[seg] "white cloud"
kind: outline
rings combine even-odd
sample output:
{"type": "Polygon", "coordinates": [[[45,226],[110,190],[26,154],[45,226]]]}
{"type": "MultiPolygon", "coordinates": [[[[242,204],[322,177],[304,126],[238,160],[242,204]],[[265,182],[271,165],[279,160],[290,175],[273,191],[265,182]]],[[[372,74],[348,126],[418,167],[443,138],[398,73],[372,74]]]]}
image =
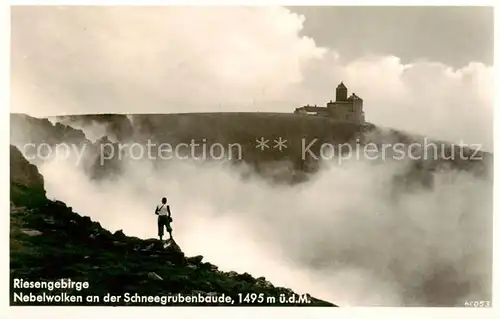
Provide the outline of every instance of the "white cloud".
{"type": "Polygon", "coordinates": [[[38,115],[70,114],[104,112],[158,112],[163,113],[229,111],[254,111],[289,112],[304,103],[323,104],[334,97],[334,88],[342,79],[356,93],[364,99],[367,120],[378,125],[389,126],[456,142],[481,143],[488,149],[492,149],[492,107],[493,68],[476,62],[455,71],[443,64],[422,60],[404,66],[396,56],[368,56],[347,63],[331,48],[318,48],[313,39],[301,36],[304,18],[284,8],[274,7],[242,8],[165,8],[109,7],[13,8],[12,111],[38,115]]]}
{"type": "Polygon", "coordinates": [[[40,165],[48,195],[63,201],[80,213],[89,216],[111,231],[122,229],[128,235],[146,238],[156,236],[154,208],[160,198],[166,195],[172,208],[174,237],[188,256],[202,254],[206,260],[218,265],[224,271],[248,272],[256,277],[264,276],[273,283],[337,303],[342,306],[411,305],[462,304],[464,300],[485,300],[489,294],[491,279],[491,230],[484,225],[491,225],[491,180],[478,178],[466,172],[449,171],[436,174],[434,189],[411,190],[393,185],[392,180],[407,162],[385,161],[379,164],[367,160],[346,162],[341,165],[328,162],[312,181],[297,186],[273,185],[254,175],[242,180],[240,166],[226,166],[220,162],[212,163],[176,160],[156,163],[157,167],[144,160],[121,162],[123,170],[118,179],[95,181],[88,178],[81,167],[61,157],[40,165]]]}

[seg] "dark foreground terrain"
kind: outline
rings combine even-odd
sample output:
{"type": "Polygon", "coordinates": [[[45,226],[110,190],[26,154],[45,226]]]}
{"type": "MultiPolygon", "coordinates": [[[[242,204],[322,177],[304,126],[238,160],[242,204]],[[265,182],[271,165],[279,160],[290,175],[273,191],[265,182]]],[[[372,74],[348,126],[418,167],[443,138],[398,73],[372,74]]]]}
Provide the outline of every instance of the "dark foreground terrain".
{"type": "Polygon", "coordinates": [[[11,305],[158,305],[178,305],[182,306],[205,305],[232,305],[255,306],[263,305],[286,306],[336,306],[306,295],[299,295],[286,288],[275,287],[263,277],[255,278],[248,273],[222,272],[216,266],[204,261],[202,256],[187,257],[173,240],[169,242],[167,247],[155,239],[144,240],[127,236],[120,231],[112,233],[102,228],[99,223],[74,212],[62,202],[48,200],[45,195],[44,182],[36,167],[28,162],[16,147],[10,146],[11,177],[10,232],[10,251],[11,305]],[[20,279],[28,282],[88,282],[89,287],[85,289],[70,288],[49,290],[45,288],[19,288],[20,279]],[[185,300],[189,296],[209,298],[210,303],[181,301],[173,298],[167,301],[166,296],[177,296],[182,295],[185,300]],[[119,301],[103,298],[108,294],[121,297],[119,301]],[[137,296],[150,297],[144,300],[137,300],[137,296]]]}

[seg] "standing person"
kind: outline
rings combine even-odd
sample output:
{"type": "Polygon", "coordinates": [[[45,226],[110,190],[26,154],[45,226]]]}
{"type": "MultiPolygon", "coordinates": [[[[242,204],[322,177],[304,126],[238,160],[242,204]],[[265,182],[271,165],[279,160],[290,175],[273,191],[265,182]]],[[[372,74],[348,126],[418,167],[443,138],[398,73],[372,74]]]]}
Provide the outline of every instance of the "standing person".
{"type": "Polygon", "coordinates": [[[172,219],[170,209],[168,204],[167,206],[167,199],[163,196],[161,204],[156,207],[155,214],[158,215],[158,234],[160,241],[163,239],[164,229],[165,226],[169,234],[171,240],[172,238],[172,229],[171,225],[172,219]]]}

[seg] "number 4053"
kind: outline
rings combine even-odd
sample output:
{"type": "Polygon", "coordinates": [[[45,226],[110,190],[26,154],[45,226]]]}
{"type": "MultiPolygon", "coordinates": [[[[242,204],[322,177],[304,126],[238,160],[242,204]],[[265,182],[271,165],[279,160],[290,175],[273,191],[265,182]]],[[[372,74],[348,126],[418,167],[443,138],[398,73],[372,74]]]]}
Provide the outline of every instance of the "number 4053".
{"type": "Polygon", "coordinates": [[[466,301],[465,304],[466,307],[490,307],[490,301],[486,301],[482,300],[484,301],[466,301]]]}

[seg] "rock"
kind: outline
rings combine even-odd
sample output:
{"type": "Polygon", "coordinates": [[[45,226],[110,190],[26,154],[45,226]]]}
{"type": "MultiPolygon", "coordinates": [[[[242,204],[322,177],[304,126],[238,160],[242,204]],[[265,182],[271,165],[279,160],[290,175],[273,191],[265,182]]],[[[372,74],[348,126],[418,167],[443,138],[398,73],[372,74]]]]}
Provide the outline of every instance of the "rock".
{"type": "Polygon", "coordinates": [[[148,274],[148,278],[152,279],[150,280],[163,281],[163,278],[159,276],[159,275],[154,272],[149,272],[148,274]]]}
{"type": "Polygon", "coordinates": [[[115,237],[121,239],[126,238],[126,236],[123,232],[123,230],[119,229],[121,230],[116,231],[113,235],[115,237]]]}
{"type": "Polygon", "coordinates": [[[198,268],[194,265],[190,264],[191,265],[187,265],[187,268],[192,270],[196,270],[198,268]]]}
{"type": "Polygon", "coordinates": [[[230,277],[238,276],[238,272],[237,274],[235,271],[231,271],[227,273],[227,276],[230,277]]]}
{"type": "Polygon", "coordinates": [[[195,265],[199,265],[201,262],[203,258],[203,256],[199,255],[192,257],[188,257],[187,260],[187,262],[195,265]]]}
{"type": "Polygon", "coordinates": [[[190,275],[182,274],[177,276],[176,275],[176,279],[180,281],[188,281],[190,277],[188,276],[190,275]]]}
{"type": "Polygon", "coordinates": [[[56,222],[52,216],[51,216],[44,218],[44,221],[49,225],[55,225],[56,223],[56,222]]]}
{"type": "Polygon", "coordinates": [[[295,295],[295,293],[289,288],[282,288],[285,293],[289,295],[295,295]]]}
{"type": "Polygon", "coordinates": [[[143,251],[150,251],[152,248],[153,250],[154,244],[155,243],[152,243],[146,247],[143,251]]]}
{"type": "Polygon", "coordinates": [[[183,253],[181,249],[176,243],[173,239],[170,239],[166,241],[163,247],[166,250],[175,253],[183,254],[183,253]]]}
{"type": "Polygon", "coordinates": [[[11,202],[10,212],[12,213],[16,213],[23,212],[26,210],[26,207],[19,207],[13,206],[13,203],[11,202]]]}
{"type": "Polygon", "coordinates": [[[21,229],[21,231],[25,234],[29,236],[39,236],[43,234],[41,231],[29,229],[21,229]]]}
{"type": "MultiPolygon", "coordinates": [[[[256,284],[264,288],[275,288],[273,284],[270,282],[266,280],[258,280],[257,279],[256,284]]],[[[261,277],[259,278],[263,278],[265,277],[261,277]]]]}
{"type": "Polygon", "coordinates": [[[260,277],[256,279],[256,284],[262,287],[267,288],[274,288],[274,287],[271,282],[267,281],[265,277],[260,277]]]}
{"type": "Polygon", "coordinates": [[[113,241],[113,244],[116,246],[125,246],[126,244],[126,243],[119,241],[113,241]]]}
{"type": "Polygon", "coordinates": [[[44,178],[39,172],[37,167],[29,162],[18,148],[10,144],[10,201],[16,206],[38,206],[47,200],[44,185],[44,178]]]}
{"type": "Polygon", "coordinates": [[[90,228],[92,225],[92,221],[90,217],[88,216],[84,216],[82,219],[82,226],[83,224],[86,228],[90,228]]]}
{"type": "Polygon", "coordinates": [[[247,282],[251,283],[255,283],[256,281],[256,279],[251,276],[251,275],[246,272],[244,273],[236,276],[240,279],[247,282]]]}
{"type": "Polygon", "coordinates": [[[211,271],[217,271],[218,270],[218,266],[214,265],[211,265],[210,268],[211,271]]]}

